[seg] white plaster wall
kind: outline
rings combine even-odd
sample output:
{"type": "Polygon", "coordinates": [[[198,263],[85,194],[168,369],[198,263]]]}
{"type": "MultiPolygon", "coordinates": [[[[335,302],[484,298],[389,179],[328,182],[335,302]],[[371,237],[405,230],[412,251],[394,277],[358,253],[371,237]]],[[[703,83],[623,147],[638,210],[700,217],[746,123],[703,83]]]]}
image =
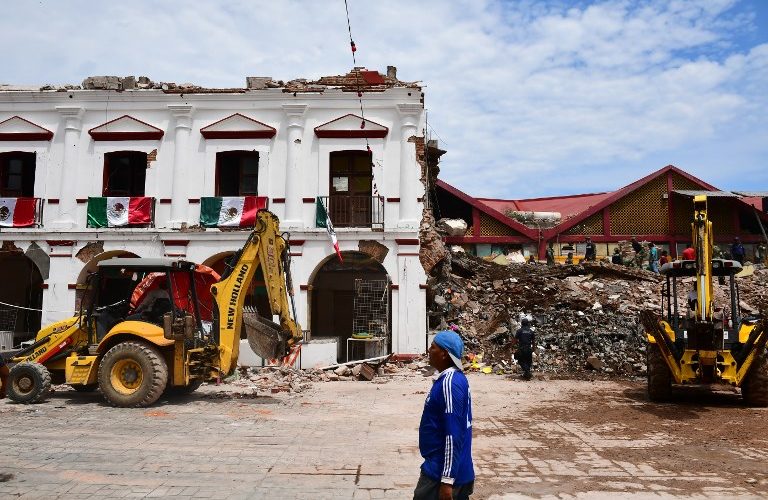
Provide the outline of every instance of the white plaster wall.
{"type": "MultiPolygon", "coordinates": [[[[330,90],[323,94],[293,96],[277,90],[240,94],[174,95],[153,91],[104,92],[100,91],[44,92],[0,92],[0,121],[17,115],[54,132],[53,140],[17,143],[0,142],[0,152],[21,151],[37,153],[35,196],[48,200],[58,198],[82,199],[102,194],[104,154],[114,151],[157,151],[157,158],[147,169],[145,194],[159,199],[171,198],[173,183],[186,183],[181,191],[191,198],[214,195],[216,152],[242,149],[260,152],[259,192],[270,199],[269,209],[279,217],[284,217],[285,205],[271,200],[285,197],[285,178],[288,149],[288,121],[283,104],[306,104],[298,160],[301,169],[299,197],[308,198],[328,195],[329,153],[341,150],[365,150],[365,139],[318,139],[313,128],[347,114],[360,114],[356,95],[330,90]],[[277,129],[272,139],[204,139],[199,129],[238,112],[277,129]],[[164,131],[163,139],[139,141],[93,141],[87,131],[126,114],[164,131]],[[181,177],[174,178],[174,144],[176,120],[168,109],[169,104],[191,105],[191,131],[181,177]],[[56,110],[57,106],[82,107],[76,155],[68,159],[70,167],[63,171],[65,117],[56,110]],[[77,182],[57,182],[74,176],[77,182]]],[[[200,263],[218,253],[239,249],[247,237],[247,232],[181,232],[168,228],[172,205],[156,203],[155,229],[86,229],[86,203],[76,204],[75,228],[50,229],[59,212],[56,204],[46,204],[43,229],[2,229],[0,240],[34,242],[51,253],[48,240],[72,240],[71,255],[51,257],[50,274],[43,295],[43,324],[71,315],[75,299],[74,285],[85,264],[73,255],[88,242],[103,240],[105,251],[124,250],[146,258],[165,255],[164,239],[189,240],[185,258],[200,263]]],[[[383,265],[397,289],[393,290],[392,331],[394,352],[422,352],[425,347],[426,316],[424,291],[418,287],[427,281],[417,258],[418,246],[400,248],[395,239],[417,240],[419,227],[398,228],[399,203],[386,202],[384,232],[356,229],[337,229],[341,250],[358,250],[359,239],[376,240],[390,248],[383,265]]],[[[402,144],[401,127],[403,120],[397,104],[419,104],[420,92],[412,89],[394,89],[364,96],[366,118],[390,129],[385,139],[369,139],[374,161],[374,176],[380,196],[399,199],[402,147],[414,152],[413,143],[402,144]]],[[[302,247],[293,247],[293,271],[298,320],[305,329],[308,321],[307,292],[299,287],[308,284],[313,271],[333,250],[324,229],[315,229],[315,204],[302,203],[301,214],[302,229],[292,231],[292,239],[306,241],[302,247]]],[[[407,171],[420,197],[424,193],[415,157],[407,171]]],[[[199,203],[186,207],[186,222],[190,226],[199,224],[199,203]]],[[[423,112],[417,120],[418,136],[423,127],[423,112]]]]}

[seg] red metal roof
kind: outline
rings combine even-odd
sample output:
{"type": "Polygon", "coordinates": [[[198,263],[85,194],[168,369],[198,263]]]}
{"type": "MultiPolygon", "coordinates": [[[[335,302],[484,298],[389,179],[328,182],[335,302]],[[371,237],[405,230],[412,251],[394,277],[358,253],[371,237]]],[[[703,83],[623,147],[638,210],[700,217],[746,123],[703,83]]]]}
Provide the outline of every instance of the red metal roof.
{"type": "Polygon", "coordinates": [[[516,200],[503,200],[497,199],[479,198],[479,201],[489,206],[502,213],[506,213],[507,210],[544,212],[559,212],[564,220],[576,215],[599,203],[610,196],[612,192],[597,193],[573,195],[554,197],[537,198],[516,200]]]}

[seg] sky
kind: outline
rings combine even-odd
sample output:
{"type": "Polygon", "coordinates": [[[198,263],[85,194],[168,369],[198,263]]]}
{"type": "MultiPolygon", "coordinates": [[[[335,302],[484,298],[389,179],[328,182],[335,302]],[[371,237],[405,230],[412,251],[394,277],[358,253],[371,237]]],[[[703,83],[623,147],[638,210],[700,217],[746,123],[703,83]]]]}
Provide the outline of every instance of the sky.
{"type": "MultiPolygon", "coordinates": [[[[474,196],[509,199],[613,191],[670,163],[722,189],[768,190],[768,0],[609,0],[605,1],[551,0],[347,0],[358,65],[384,72],[389,64],[397,67],[400,80],[423,82],[428,121],[427,134],[448,152],[441,159],[441,179],[474,196]]],[[[7,48],[0,59],[0,84],[77,84],[90,75],[146,75],[155,81],[188,82],[211,87],[244,87],[245,76],[267,76],[284,80],[344,74],[352,68],[344,0],[217,0],[179,1],[5,0],[0,19],[0,44],[7,48]]]]}

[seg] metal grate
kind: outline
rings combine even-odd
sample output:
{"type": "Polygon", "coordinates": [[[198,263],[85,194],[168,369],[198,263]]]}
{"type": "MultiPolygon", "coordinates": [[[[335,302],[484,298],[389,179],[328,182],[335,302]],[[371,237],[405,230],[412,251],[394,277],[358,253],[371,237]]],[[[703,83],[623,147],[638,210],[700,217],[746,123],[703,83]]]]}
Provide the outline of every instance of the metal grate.
{"type": "Polygon", "coordinates": [[[8,331],[12,332],[15,331],[18,313],[17,309],[5,307],[0,307],[0,331],[8,331]]]}
{"type": "Polygon", "coordinates": [[[357,278],[354,283],[353,320],[353,333],[358,336],[371,336],[375,338],[388,338],[389,334],[388,322],[389,314],[388,280],[368,280],[357,278]]]}
{"type": "Polygon", "coordinates": [[[603,218],[602,211],[589,217],[582,222],[569,229],[565,234],[576,235],[599,235],[604,233],[603,218]]]}
{"type": "Polygon", "coordinates": [[[480,236],[516,236],[520,234],[508,226],[485,214],[480,214],[480,236]]]}
{"type": "Polygon", "coordinates": [[[659,176],[621,198],[610,206],[611,226],[611,233],[617,235],[626,235],[637,234],[641,235],[656,234],[666,234],[669,230],[667,200],[664,195],[667,194],[667,183],[666,176],[659,176]]]}

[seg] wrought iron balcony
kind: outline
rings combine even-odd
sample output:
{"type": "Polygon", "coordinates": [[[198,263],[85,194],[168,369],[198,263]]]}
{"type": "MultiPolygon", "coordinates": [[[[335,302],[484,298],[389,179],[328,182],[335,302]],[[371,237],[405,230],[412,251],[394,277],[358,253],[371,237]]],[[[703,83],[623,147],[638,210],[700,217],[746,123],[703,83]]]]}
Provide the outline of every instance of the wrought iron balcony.
{"type": "Polygon", "coordinates": [[[332,196],[320,197],[322,202],[327,209],[331,221],[336,228],[370,228],[374,230],[383,230],[384,226],[384,198],[381,196],[353,196],[331,195],[332,196]]]}

